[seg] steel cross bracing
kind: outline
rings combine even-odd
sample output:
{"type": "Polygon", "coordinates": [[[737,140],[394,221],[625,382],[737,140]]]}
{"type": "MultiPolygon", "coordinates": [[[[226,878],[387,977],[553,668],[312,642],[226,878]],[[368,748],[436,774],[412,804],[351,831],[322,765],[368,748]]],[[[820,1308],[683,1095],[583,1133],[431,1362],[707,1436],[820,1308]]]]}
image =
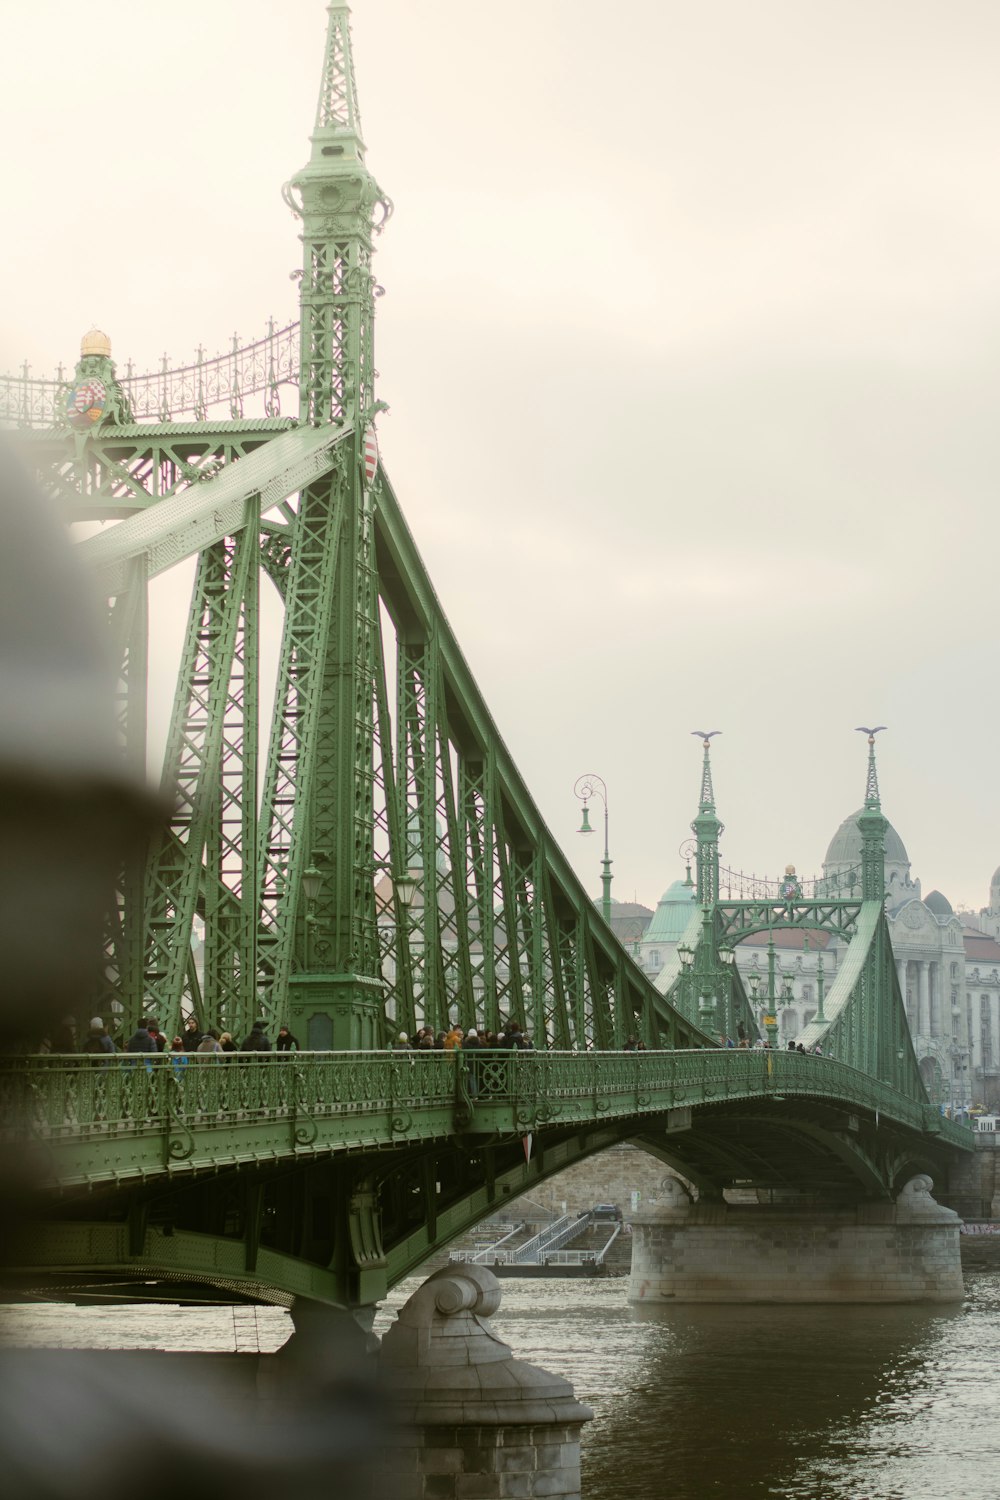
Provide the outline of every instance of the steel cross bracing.
{"type": "Polygon", "coordinates": [[[618,944],[556,848],[514,767],[453,639],[375,451],[373,246],[391,206],[365,165],[346,7],[332,4],[310,159],[284,192],[302,227],[299,322],[227,354],[142,376],[117,370],[105,335],[91,333],[72,377],[35,383],[27,371],[0,387],[0,408],[23,432],[41,478],[74,522],[113,522],[79,547],[107,599],[118,680],[123,751],[138,769],[146,763],[150,580],[190,558],[198,560],[160,782],[170,825],[124,868],[108,926],[103,991],[80,1000],[81,1027],[99,1007],[123,1038],[145,1014],[173,1034],[188,1014],[240,1037],[261,1017],[272,1030],[285,1019],[313,1046],[379,1047],[404,1026],[518,1022],[542,1045],[615,1047],[634,1033],[651,1045],[689,1045],[706,1038],[664,1000],[618,944]],[[276,588],[284,611],[272,720],[261,726],[260,619],[260,573],[276,588]],[[299,387],[298,417],[279,413],[278,387],[299,387]],[[397,886],[407,874],[417,877],[416,900],[404,907],[397,886]]]}

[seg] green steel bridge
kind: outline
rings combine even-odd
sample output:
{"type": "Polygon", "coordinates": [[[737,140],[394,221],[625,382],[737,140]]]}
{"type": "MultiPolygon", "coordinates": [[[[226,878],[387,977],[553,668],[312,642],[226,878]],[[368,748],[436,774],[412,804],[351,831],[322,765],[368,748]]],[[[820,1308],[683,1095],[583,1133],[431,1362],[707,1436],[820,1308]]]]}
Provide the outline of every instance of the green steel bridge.
{"type": "Polygon", "coordinates": [[[695,836],[698,900],[685,943],[655,986],[637,966],[581,886],[537,811],[452,635],[377,451],[372,250],[392,207],[366,166],[345,4],[331,3],[310,159],[283,192],[301,226],[300,321],[219,356],[144,374],[117,368],[105,335],[89,333],[72,376],[0,380],[0,417],[23,434],[41,480],[71,521],[116,521],[78,546],[109,607],[123,757],[145,774],[150,581],[192,557],[196,572],[162,775],[169,820],[123,867],[107,925],[101,988],[80,998],[79,1019],[113,1016],[120,1039],[153,1015],[169,1036],[191,1015],[241,1038],[255,1021],[290,1024],[305,1046],[298,1054],[95,1059],[62,1055],[9,1058],[0,1073],[5,1134],[42,1185],[2,1246],[12,1295],[147,1296],[175,1293],[354,1305],[370,1302],[475,1221],[563,1167],[624,1139],[640,1143],[712,1197],[732,1186],[842,1200],[893,1197],[917,1170],[941,1181],[972,1138],[929,1105],[910,1041],[884,917],[884,821],[871,734],[859,868],[836,883],[760,882],[734,896],[720,876],[720,835],[707,736],[695,836]],[[759,1038],[759,1018],[732,961],[735,943],[780,926],[832,933],[848,947],[806,1039],[822,1056],[720,1046],[720,1037],[759,1038]],[[457,1023],[497,1029],[512,1018],[533,1034],[535,1052],[427,1055],[390,1051],[398,1032],[457,1023]],[[270,733],[261,735],[260,592],[263,578],[284,606],[270,733]],[[622,1053],[630,1035],[647,1050],[622,1053]]]}

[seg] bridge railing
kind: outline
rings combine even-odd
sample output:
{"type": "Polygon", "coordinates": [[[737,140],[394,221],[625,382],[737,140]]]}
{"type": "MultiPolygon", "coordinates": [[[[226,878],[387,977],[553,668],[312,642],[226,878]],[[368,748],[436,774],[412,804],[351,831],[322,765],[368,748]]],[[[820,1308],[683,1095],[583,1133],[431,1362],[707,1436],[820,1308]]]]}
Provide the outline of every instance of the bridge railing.
{"type": "Polygon", "coordinates": [[[432,1109],[454,1128],[492,1128],[490,1114],[497,1111],[523,1129],[630,1114],[641,1115],[744,1098],[814,1097],[883,1112],[887,1118],[965,1146],[972,1133],[885,1083],[833,1058],[763,1050],[709,1049],[634,1053],[510,1052],[503,1055],[475,1054],[475,1087],[470,1104],[468,1060],[458,1053],[301,1052],[289,1055],[92,1057],[38,1056],[6,1059],[0,1067],[0,1127],[7,1137],[77,1141],[84,1137],[122,1137],[163,1130],[166,1121],[182,1121],[201,1130],[306,1114],[314,1121],[385,1116],[401,1121],[400,1134],[406,1136],[406,1118],[432,1109]]]}
{"type": "Polygon", "coordinates": [[[362,1052],[283,1055],[220,1055],[177,1054],[101,1057],[44,1056],[7,1059],[0,1068],[0,1130],[55,1139],[77,1139],[82,1135],[120,1135],[160,1129],[168,1118],[210,1126],[285,1116],[304,1111],[315,1119],[327,1115],[366,1115],[421,1105],[454,1106],[457,1070],[444,1058],[362,1052]]]}

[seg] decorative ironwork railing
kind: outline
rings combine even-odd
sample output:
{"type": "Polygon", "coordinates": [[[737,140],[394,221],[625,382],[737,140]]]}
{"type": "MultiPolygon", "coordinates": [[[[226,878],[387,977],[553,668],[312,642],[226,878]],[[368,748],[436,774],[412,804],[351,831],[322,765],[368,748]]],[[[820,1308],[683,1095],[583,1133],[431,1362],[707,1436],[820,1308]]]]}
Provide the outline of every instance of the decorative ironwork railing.
{"type": "Polygon", "coordinates": [[[827,876],[800,879],[792,873],[776,879],[726,868],[719,869],[719,892],[721,901],[733,900],[778,903],[785,901],[844,899],[858,898],[862,888],[862,868],[859,866],[827,876]]]}
{"type": "MultiPolygon", "coordinates": [[[[192,364],[171,368],[165,354],[159,370],[136,374],[130,360],[117,378],[134,421],[168,422],[182,418],[206,420],[209,410],[226,404],[233,419],[243,418],[246,399],[263,393],[265,416],[281,415],[280,387],[298,384],[299,325],[296,321],[278,329],[271,320],[263,337],[243,346],[235,334],[230,351],[207,358],[200,347],[192,364]]],[[[18,374],[0,374],[0,423],[25,428],[59,425],[72,380],[60,365],[55,379],[33,378],[26,363],[18,374]]]]}
{"type": "MultiPolygon", "coordinates": [[[[54,1152],[84,1153],[68,1176],[83,1179],[168,1169],[171,1160],[211,1166],[215,1139],[220,1154],[231,1160],[235,1147],[250,1160],[261,1128],[260,1155],[274,1157],[273,1121],[289,1121],[288,1153],[306,1144],[321,1149],[365,1150],[382,1139],[450,1135],[467,1115],[469,1076],[475,1074],[473,1110],[489,1128],[506,1118],[507,1128],[532,1129],[557,1121],[563,1126],[769,1095],[824,1098],[880,1111],[883,1118],[972,1149],[972,1131],[942,1118],[936,1109],[837,1059],[770,1050],[706,1049],[695,1051],[620,1053],[511,1052],[463,1057],[461,1053],[302,1053],[279,1055],[93,1057],[35,1056],[5,1060],[0,1068],[0,1134],[9,1141],[48,1140],[54,1152]],[[135,1145],[146,1138],[166,1155],[137,1157],[135,1145]]],[[[51,1158],[56,1177],[62,1176],[58,1153],[51,1158]]]]}

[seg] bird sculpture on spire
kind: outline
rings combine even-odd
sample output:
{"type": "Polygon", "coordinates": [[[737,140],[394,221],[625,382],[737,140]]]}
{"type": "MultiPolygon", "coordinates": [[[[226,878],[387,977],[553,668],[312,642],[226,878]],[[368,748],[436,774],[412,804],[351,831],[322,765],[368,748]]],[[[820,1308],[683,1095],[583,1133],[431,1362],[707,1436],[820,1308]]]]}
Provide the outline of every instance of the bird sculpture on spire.
{"type": "Polygon", "coordinates": [[[865,808],[878,808],[880,800],[874,747],[876,735],[888,727],[883,725],[870,728],[863,726],[856,726],[856,731],[867,735],[869,748],[865,803],[865,808]]]}
{"type": "Polygon", "coordinates": [[[696,737],[700,737],[703,741],[705,748],[708,748],[710,739],[721,733],[721,731],[712,731],[708,732],[702,731],[692,731],[691,733],[696,737]]]}

